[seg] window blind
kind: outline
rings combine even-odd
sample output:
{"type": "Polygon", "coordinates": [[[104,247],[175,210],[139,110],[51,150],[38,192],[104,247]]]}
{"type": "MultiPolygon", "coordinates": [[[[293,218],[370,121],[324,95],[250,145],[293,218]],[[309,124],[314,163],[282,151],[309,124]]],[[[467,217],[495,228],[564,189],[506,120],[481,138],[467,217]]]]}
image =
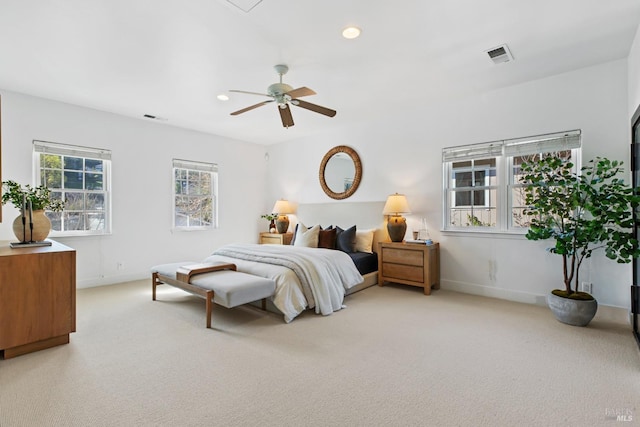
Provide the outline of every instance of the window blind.
{"type": "Polygon", "coordinates": [[[192,161],[179,159],[173,159],[173,167],[176,168],[195,170],[199,171],[208,172],[218,172],[218,165],[214,163],[209,163],[192,161]]]}
{"type": "Polygon", "coordinates": [[[78,146],[74,146],[56,143],[33,140],[34,153],[43,153],[48,154],[69,156],[90,158],[111,161],[111,150],[78,146]]]}
{"type": "Polygon", "coordinates": [[[443,148],[443,162],[458,161],[487,158],[499,156],[502,154],[502,141],[497,141],[493,142],[476,144],[456,147],[443,148]]]}
{"type": "Polygon", "coordinates": [[[504,155],[509,157],[551,152],[569,150],[581,147],[581,130],[573,130],[571,131],[498,141],[454,147],[444,148],[442,152],[444,162],[460,161],[495,157],[504,155]]]}
{"type": "Polygon", "coordinates": [[[548,134],[535,137],[523,138],[505,141],[504,152],[504,156],[518,156],[569,150],[581,147],[581,131],[572,131],[552,134],[548,134]]]}

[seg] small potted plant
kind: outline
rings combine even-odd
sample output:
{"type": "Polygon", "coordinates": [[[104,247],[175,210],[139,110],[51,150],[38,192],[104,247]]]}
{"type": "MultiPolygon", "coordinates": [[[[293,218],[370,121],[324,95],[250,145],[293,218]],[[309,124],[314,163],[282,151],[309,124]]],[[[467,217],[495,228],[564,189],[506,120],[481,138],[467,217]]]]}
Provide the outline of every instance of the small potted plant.
{"type": "Polygon", "coordinates": [[[261,215],[261,219],[265,219],[270,221],[269,230],[270,233],[275,233],[276,231],[276,226],[275,221],[278,216],[276,213],[272,213],[268,214],[265,214],[261,215]]]}
{"type": "Polygon", "coordinates": [[[636,209],[640,202],[640,196],[619,177],[623,171],[621,162],[598,157],[581,168],[581,174],[574,173],[572,161],[555,156],[549,156],[540,160],[523,164],[521,182],[527,185],[524,190],[526,208],[523,213],[531,218],[526,238],[530,240],[555,239],[555,244],[549,251],[562,257],[564,289],[555,289],[547,297],[547,301],[556,318],[563,323],[579,326],[586,326],[596,314],[597,302],[590,294],[578,291],[579,275],[584,260],[590,257],[595,249],[604,249],[606,257],[619,263],[627,263],[640,255],[638,242],[634,236],[632,209],[636,209]]]}
{"type": "Polygon", "coordinates": [[[22,186],[14,181],[9,180],[3,182],[2,204],[9,202],[22,212],[15,220],[13,224],[14,233],[21,242],[30,241],[34,242],[44,240],[49,234],[51,227],[51,223],[45,214],[45,210],[56,212],[62,211],[64,207],[63,201],[52,197],[51,192],[47,187],[43,186],[33,187],[30,185],[22,186]]]}

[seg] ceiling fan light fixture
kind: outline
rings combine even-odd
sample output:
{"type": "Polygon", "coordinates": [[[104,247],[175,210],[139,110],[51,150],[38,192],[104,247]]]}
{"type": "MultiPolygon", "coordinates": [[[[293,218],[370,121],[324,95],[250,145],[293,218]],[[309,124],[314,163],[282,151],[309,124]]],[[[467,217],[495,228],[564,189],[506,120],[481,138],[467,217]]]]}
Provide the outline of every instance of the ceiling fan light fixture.
{"type": "Polygon", "coordinates": [[[336,116],[336,111],[319,105],[300,100],[299,98],[316,94],[317,93],[305,86],[294,89],[289,85],[282,82],[282,76],[288,71],[288,67],[283,64],[279,64],[274,67],[280,78],[280,82],[269,86],[266,94],[233,89],[228,92],[242,93],[272,98],[231,113],[232,117],[238,115],[265,105],[274,102],[278,109],[282,124],[286,129],[295,125],[292,116],[289,104],[330,117],[336,116]]]}
{"type": "Polygon", "coordinates": [[[225,94],[219,94],[218,96],[217,94],[217,99],[221,101],[227,101],[229,100],[229,96],[225,94]]]}
{"type": "Polygon", "coordinates": [[[269,96],[280,96],[294,89],[290,85],[283,83],[274,83],[268,87],[267,92],[269,96]]]}
{"type": "Polygon", "coordinates": [[[349,27],[344,28],[342,32],[342,36],[347,39],[354,39],[360,36],[361,32],[361,29],[357,27],[353,26],[349,26],[349,27]]]}

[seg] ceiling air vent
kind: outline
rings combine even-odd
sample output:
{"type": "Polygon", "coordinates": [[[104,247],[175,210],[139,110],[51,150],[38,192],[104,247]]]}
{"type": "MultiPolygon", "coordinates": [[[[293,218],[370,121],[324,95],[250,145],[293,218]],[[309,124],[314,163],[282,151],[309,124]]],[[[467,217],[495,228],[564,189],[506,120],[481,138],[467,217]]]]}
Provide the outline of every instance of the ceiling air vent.
{"type": "Polygon", "coordinates": [[[486,52],[490,58],[494,63],[494,64],[498,64],[508,62],[514,59],[507,45],[503,43],[503,45],[493,48],[487,51],[486,52]]]}
{"type": "Polygon", "coordinates": [[[162,121],[168,121],[168,119],[161,117],[160,117],[153,115],[148,114],[144,114],[143,117],[148,119],[162,121]]]}

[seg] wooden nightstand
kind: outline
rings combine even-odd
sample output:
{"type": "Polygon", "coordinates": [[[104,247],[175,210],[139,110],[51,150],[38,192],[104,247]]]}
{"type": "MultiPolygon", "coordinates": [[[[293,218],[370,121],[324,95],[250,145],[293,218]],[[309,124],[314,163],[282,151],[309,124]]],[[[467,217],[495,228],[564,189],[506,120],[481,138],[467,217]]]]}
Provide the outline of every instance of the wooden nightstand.
{"type": "Polygon", "coordinates": [[[274,244],[289,245],[293,237],[293,233],[289,233],[279,234],[275,233],[261,232],[259,238],[259,244],[274,244]]]}
{"type": "Polygon", "coordinates": [[[406,243],[380,242],[379,247],[378,285],[383,286],[385,281],[420,287],[424,288],[424,295],[431,295],[431,289],[440,289],[439,254],[439,242],[428,245],[406,243]]]}

